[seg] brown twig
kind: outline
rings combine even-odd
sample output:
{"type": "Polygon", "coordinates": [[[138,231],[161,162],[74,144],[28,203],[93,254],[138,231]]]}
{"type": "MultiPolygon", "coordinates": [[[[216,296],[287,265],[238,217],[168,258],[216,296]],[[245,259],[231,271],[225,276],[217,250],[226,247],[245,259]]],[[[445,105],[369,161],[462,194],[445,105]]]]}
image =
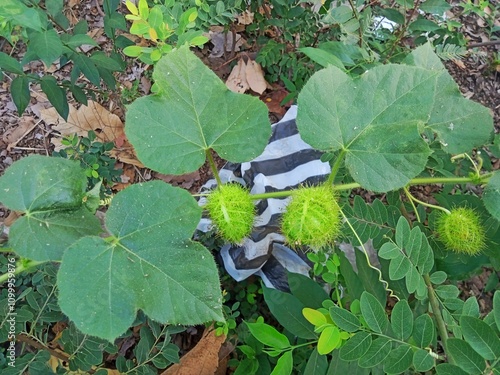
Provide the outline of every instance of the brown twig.
{"type": "Polygon", "coordinates": [[[500,40],[492,40],[494,41],[489,41],[477,43],[472,43],[467,45],[467,48],[473,48],[477,47],[486,46],[496,45],[500,44],[500,40]]]}
{"type": "Polygon", "coordinates": [[[68,354],[54,350],[35,340],[29,336],[25,334],[21,333],[16,336],[16,341],[20,342],[25,343],[34,348],[39,350],[43,350],[47,351],[53,356],[64,361],[68,361],[70,357],[68,354]]]}

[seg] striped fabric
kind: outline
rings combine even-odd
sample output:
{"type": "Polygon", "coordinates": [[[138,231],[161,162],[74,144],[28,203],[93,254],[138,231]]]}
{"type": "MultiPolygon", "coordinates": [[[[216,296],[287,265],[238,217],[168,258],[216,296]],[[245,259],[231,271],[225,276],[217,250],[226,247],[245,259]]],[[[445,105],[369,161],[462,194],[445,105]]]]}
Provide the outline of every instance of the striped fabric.
{"type": "MultiPolygon", "coordinates": [[[[293,105],[280,122],[272,125],[272,135],[267,146],[262,154],[252,161],[240,164],[228,163],[221,169],[220,176],[223,183],[236,182],[250,188],[252,194],[289,190],[296,188],[303,184],[314,185],[324,181],[330,172],[329,164],[320,161],[321,152],[314,150],[300,138],[295,122],[297,107],[293,105]]],[[[240,281],[254,274],[260,276],[266,285],[284,291],[289,291],[286,274],[286,270],[307,275],[311,265],[302,250],[293,251],[285,245],[284,238],[279,231],[280,217],[290,198],[274,198],[256,201],[257,212],[253,232],[242,244],[237,245],[225,244],[221,250],[221,256],[226,270],[235,280],[240,281]]],[[[198,230],[205,232],[211,230],[211,220],[205,216],[198,225],[198,230]]],[[[217,187],[215,180],[210,180],[202,188],[202,194],[217,187]]],[[[206,199],[201,197],[199,204],[204,206],[206,199]]]]}

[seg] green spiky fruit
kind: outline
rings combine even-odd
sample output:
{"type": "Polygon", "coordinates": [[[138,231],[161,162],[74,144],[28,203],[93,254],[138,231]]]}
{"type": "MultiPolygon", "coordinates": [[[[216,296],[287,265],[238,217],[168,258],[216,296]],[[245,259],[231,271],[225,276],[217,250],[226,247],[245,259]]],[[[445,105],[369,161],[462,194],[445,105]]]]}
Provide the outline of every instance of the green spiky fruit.
{"type": "Polygon", "coordinates": [[[250,234],[253,226],[255,212],[255,208],[251,196],[247,190],[240,185],[236,184],[227,184],[219,187],[209,195],[206,207],[213,222],[217,226],[220,236],[231,243],[240,243],[244,238],[250,234]]]}
{"type": "Polygon", "coordinates": [[[451,210],[450,214],[443,213],[437,220],[437,233],[441,241],[445,245],[446,249],[454,251],[458,253],[463,253],[471,255],[476,255],[483,249],[485,242],[485,232],[479,217],[474,210],[466,207],[460,207],[451,210]]]}
{"type": "Polygon", "coordinates": [[[340,212],[340,208],[337,202],[337,196],[331,186],[323,185],[312,187],[304,187],[297,190],[292,193],[292,199],[288,206],[282,218],[282,231],[287,241],[291,246],[302,245],[306,245],[310,247],[314,250],[332,244],[337,236],[341,225],[340,212]]]}

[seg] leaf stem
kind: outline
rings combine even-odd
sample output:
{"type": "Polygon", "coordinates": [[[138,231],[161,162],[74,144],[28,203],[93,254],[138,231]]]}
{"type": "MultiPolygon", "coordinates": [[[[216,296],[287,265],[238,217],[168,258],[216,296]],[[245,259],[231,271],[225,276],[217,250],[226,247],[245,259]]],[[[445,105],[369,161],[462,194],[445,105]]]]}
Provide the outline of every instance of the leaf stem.
{"type": "MultiPolygon", "coordinates": [[[[423,277],[428,290],[429,301],[434,315],[439,333],[441,337],[443,348],[446,354],[448,354],[447,349],[447,343],[448,335],[446,326],[440,310],[439,303],[436,297],[434,289],[431,282],[429,274],[424,274],[423,277]]],[[[455,364],[452,357],[448,356],[448,359],[451,364],[455,364]]]]}
{"type": "Polygon", "coordinates": [[[44,263],[46,262],[41,261],[37,261],[31,260],[27,262],[26,261],[22,262],[20,261],[16,262],[15,272],[8,272],[4,274],[0,275],[0,285],[1,285],[14,275],[17,275],[25,271],[27,271],[40,264],[44,263]]]}
{"type": "Polygon", "coordinates": [[[331,172],[329,176],[327,181],[327,185],[333,185],[336,176],[346,153],[346,151],[342,150],[338,156],[334,164],[331,169],[331,172]]]}
{"type": "Polygon", "coordinates": [[[206,149],[205,151],[210,167],[215,178],[217,182],[218,187],[222,186],[222,184],[217,168],[216,164],[212,155],[210,149],[206,149]]]}

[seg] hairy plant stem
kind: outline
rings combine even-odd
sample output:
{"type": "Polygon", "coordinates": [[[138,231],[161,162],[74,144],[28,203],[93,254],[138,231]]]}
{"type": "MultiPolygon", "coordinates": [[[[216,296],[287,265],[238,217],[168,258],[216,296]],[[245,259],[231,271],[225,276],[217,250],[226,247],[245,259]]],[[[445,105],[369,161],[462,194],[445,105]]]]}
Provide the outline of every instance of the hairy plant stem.
{"type": "Polygon", "coordinates": [[[331,169],[331,172],[329,176],[327,181],[327,185],[333,185],[334,181],[342,162],[344,159],[346,152],[345,150],[342,150],[338,156],[334,164],[331,169]]]}
{"type": "Polygon", "coordinates": [[[25,271],[27,271],[40,264],[44,263],[46,262],[39,261],[35,261],[31,260],[25,265],[24,266],[21,262],[17,262],[15,267],[15,271],[12,273],[7,273],[0,275],[0,286],[4,283],[10,278],[12,274],[17,275],[25,271]]]}
{"type": "Polygon", "coordinates": [[[214,176],[217,182],[218,187],[223,185],[222,184],[217,168],[216,164],[209,148],[205,152],[211,169],[214,176]]]}
{"type": "MultiPolygon", "coordinates": [[[[413,178],[408,184],[408,186],[413,185],[440,184],[453,184],[476,183],[478,179],[475,175],[474,177],[433,177],[413,178]]],[[[283,198],[291,195],[292,191],[281,191],[277,192],[272,192],[252,195],[252,198],[256,200],[260,199],[277,198],[283,198]]],[[[340,184],[333,187],[334,190],[339,191],[348,190],[363,187],[358,183],[350,183],[346,184],[340,184]]],[[[486,183],[493,173],[487,173],[480,176],[480,184],[486,183]]],[[[328,182],[333,173],[333,168],[332,167],[332,174],[328,177],[328,182]]]]}
{"type": "MultiPolygon", "coordinates": [[[[428,290],[429,301],[434,315],[439,333],[441,337],[443,348],[446,354],[448,354],[447,349],[447,343],[448,335],[446,326],[440,310],[438,298],[437,300],[436,296],[435,291],[432,285],[429,274],[424,274],[423,277],[428,290]]],[[[450,356],[448,356],[448,359],[451,364],[454,364],[453,358],[450,356]]]]}

